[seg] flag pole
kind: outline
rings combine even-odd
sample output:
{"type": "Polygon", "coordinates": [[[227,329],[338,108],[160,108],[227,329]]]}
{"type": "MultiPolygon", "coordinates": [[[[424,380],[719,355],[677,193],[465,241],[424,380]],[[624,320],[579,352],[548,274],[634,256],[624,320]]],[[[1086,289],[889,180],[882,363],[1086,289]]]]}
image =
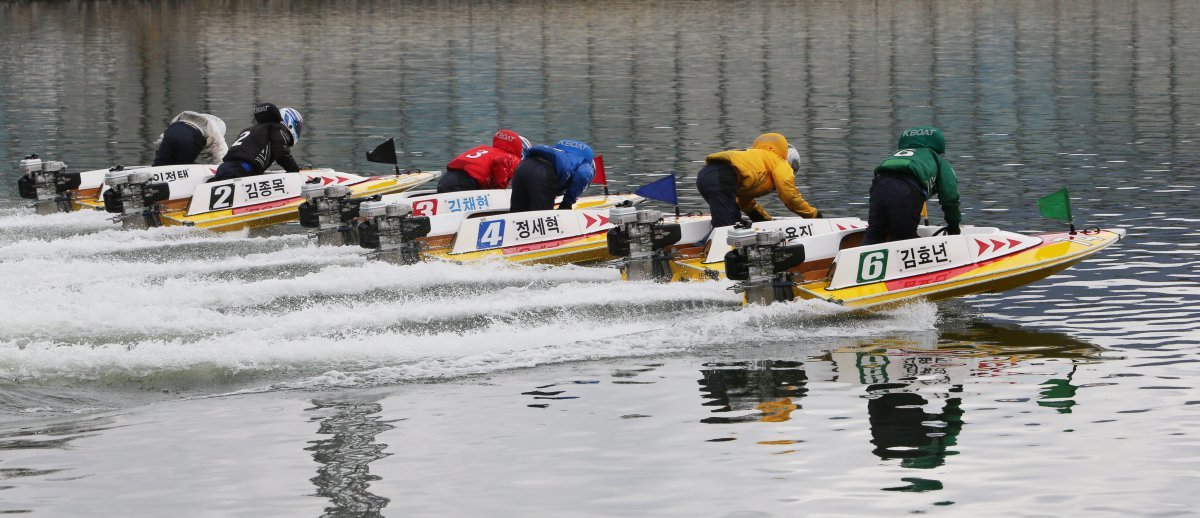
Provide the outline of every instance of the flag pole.
{"type": "Polygon", "coordinates": [[[673,173],[671,174],[672,180],[672,185],[674,193],[675,203],[674,205],[676,218],[679,219],[681,216],[680,210],[678,202],[678,191],[677,182],[675,179],[675,174],[673,173]]]}

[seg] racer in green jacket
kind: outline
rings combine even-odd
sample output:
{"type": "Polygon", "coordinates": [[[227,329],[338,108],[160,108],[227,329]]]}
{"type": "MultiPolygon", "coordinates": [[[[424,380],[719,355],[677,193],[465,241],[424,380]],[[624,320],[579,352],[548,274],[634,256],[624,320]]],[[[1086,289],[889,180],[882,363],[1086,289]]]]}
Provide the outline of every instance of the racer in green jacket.
{"type": "Polygon", "coordinates": [[[902,132],[897,145],[899,151],[881,163],[875,170],[870,192],[868,227],[862,244],[867,245],[918,237],[916,231],[923,205],[932,196],[937,195],[947,223],[947,233],[954,235],[960,234],[961,215],[957,180],[950,162],[944,158],[945,142],[942,133],[934,127],[915,127],[902,132]]]}

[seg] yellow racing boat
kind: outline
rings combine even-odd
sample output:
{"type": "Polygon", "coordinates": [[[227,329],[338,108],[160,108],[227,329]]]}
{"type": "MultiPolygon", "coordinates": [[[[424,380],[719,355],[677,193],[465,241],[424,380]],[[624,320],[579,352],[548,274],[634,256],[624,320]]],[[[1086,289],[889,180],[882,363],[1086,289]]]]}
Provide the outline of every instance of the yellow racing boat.
{"type": "Polygon", "coordinates": [[[359,225],[360,245],[371,250],[370,256],[404,265],[429,259],[461,263],[495,260],[518,263],[563,264],[593,262],[614,258],[608,253],[606,234],[613,226],[609,219],[608,208],[619,203],[639,203],[643,198],[634,194],[586,196],[579,198],[572,210],[550,210],[515,213],[497,213],[508,209],[511,190],[488,190],[405,197],[390,197],[361,204],[357,212],[365,221],[359,225]]]}
{"type": "Polygon", "coordinates": [[[961,235],[938,235],[939,227],[923,226],[918,229],[918,238],[859,247],[865,228],[788,240],[778,233],[757,233],[743,227],[730,230],[728,241],[735,249],[725,261],[728,278],[742,281],[734,288],[742,294],[744,303],[768,303],[801,299],[817,299],[855,309],[872,308],[920,299],[933,301],[967,295],[1011,290],[1045,278],[1084,260],[1124,237],[1124,229],[1104,229],[1025,235],[989,227],[962,227],[961,235]]]}
{"type": "MultiPolygon", "coordinates": [[[[621,265],[622,277],[627,280],[686,281],[725,279],[725,257],[733,248],[726,243],[731,226],[712,228],[710,217],[702,215],[666,216],[654,209],[617,206],[610,210],[611,219],[616,226],[608,235],[609,245],[614,254],[623,257],[621,265]]],[[[811,219],[792,217],[752,223],[750,227],[753,231],[762,233],[777,232],[785,238],[797,238],[865,228],[867,223],[857,218],[831,218],[811,219]]]]}
{"type": "Polygon", "coordinates": [[[203,164],[121,167],[70,173],[62,162],[47,161],[32,155],[20,161],[19,195],[32,201],[39,214],[76,210],[104,210],[117,214],[124,228],[144,228],[150,226],[191,226],[217,231],[227,231],[266,226],[296,220],[299,216],[297,209],[305,200],[303,196],[306,187],[340,187],[349,200],[359,200],[376,196],[403,192],[440,177],[439,171],[410,171],[378,176],[361,176],[328,169],[303,170],[299,174],[278,172],[211,183],[206,182],[215,174],[216,166],[203,164]]]}
{"type": "Polygon", "coordinates": [[[417,171],[397,174],[366,177],[327,169],[312,169],[294,173],[277,172],[216,182],[207,182],[216,169],[208,166],[163,166],[122,171],[112,171],[107,174],[104,187],[97,194],[100,206],[110,212],[117,213],[125,228],[142,228],[150,226],[186,226],[218,231],[229,231],[266,226],[298,220],[298,207],[305,202],[303,192],[306,186],[336,186],[343,189],[350,200],[363,199],[378,195],[401,192],[438,178],[441,172],[417,171]]]}

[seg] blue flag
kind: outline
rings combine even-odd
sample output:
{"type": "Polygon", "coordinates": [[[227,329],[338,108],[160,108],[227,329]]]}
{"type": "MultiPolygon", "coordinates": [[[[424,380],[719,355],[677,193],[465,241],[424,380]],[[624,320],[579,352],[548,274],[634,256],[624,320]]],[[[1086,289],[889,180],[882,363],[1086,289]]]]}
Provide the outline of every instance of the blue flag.
{"type": "Polygon", "coordinates": [[[668,176],[659,179],[643,186],[635,190],[635,194],[646,198],[665,202],[674,205],[678,205],[676,182],[676,178],[674,172],[668,176]]]}

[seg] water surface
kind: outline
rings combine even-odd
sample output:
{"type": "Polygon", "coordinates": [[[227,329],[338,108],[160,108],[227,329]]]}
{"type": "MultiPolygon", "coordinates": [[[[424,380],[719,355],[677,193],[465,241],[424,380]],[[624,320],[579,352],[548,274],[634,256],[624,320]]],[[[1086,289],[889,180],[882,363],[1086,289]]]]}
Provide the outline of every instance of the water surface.
{"type": "Polygon", "coordinates": [[[405,166],[441,169],[449,157],[507,126],[538,142],[579,137],[604,154],[614,188],[626,189],[676,171],[684,209],[703,210],[693,179],[706,153],[748,145],[761,132],[782,131],[805,157],[797,182],[807,199],[830,216],[865,216],[870,171],[906,126],[940,126],[960,180],[965,222],[1033,233],[1061,227],[1035,215],[1035,199],[1067,185],[1079,225],[1125,228],[1129,237],[1090,261],[1022,290],[856,316],[812,302],[742,310],[726,283],[626,284],[609,268],[418,265],[403,267],[367,262],[353,249],[316,248],[296,227],[220,235],[175,228],[122,233],[99,212],[35,216],[16,197],[11,174],[0,196],[0,510],[50,515],[794,516],[799,515],[1188,515],[1195,505],[1200,324],[1198,157],[1199,12],[1186,1],[1092,2],[532,2],[0,3],[0,165],[35,151],[81,170],[150,161],[154,136],[181,109],[208,111],[227,120],[231,136],[248,123],[250,106],[261,100],[301,108],[309,125],[295,153],[302,162],[360,173],[384,173],[363,154],[382,139],[395,136],[405,166]]]}

